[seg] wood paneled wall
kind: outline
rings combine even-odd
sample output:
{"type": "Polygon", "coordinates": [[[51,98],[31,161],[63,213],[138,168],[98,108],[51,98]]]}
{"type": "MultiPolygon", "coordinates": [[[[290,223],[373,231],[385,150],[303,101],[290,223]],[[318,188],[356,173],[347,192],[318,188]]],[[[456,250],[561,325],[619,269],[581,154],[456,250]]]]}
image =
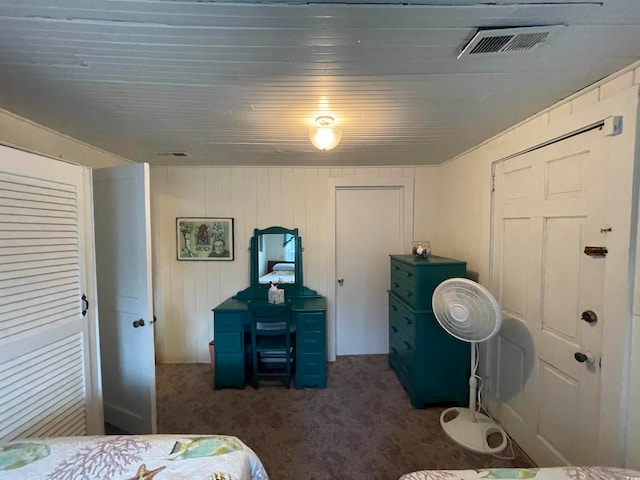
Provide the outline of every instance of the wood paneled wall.
{"type": "Polygon", "coordinates": [[[438,168],[422,166],[401,168],[209,167],[151,167],[154,305],[158,321],[156,325],[156,358],[159,363],[209,362],[208,343],[213,337],[212,307],[249,285],[249,241],[255,229],[276,225],[299,229],[303,244],[304,284],[324,295],[333,284],[327,273],[327,264],[335,260],[327,257],[328,235],[329,178],[360,177],[414,177],[414,239],[429,239],[435,228],[433,221],[437,212],[436,186],[438,182],[438,168]],[[234,217],[235,260],[231,262],[200,262],[176,261],[176,217],[208,216],[234,217]]]}

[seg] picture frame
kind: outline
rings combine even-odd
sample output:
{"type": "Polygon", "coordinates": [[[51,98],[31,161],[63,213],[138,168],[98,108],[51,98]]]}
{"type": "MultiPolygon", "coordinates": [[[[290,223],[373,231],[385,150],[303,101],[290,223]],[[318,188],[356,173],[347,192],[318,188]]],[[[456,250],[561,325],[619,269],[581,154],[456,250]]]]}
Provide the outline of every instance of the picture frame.
{"type": "Polygon", "coordinates": [[[234,261],[234,219],[229,217],[177,217],[176,222],[176,252],[178,261],[234,261]]]}

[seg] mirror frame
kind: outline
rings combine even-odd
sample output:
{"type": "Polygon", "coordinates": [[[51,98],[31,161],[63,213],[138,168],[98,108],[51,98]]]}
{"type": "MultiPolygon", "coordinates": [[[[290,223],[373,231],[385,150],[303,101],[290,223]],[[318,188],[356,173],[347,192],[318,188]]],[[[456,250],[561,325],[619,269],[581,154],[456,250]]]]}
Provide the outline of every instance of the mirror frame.
{"type": "Polygon", "coordinates": [[[279,284],[278,287],[285,290],[285,298],[288,296],[316,296],[318,292],[305,288],[303,282],[302,241],[297,228],[291,229],[279,226],[274,226],[263,229],[254,229],[254,234],[250,241],[250,287],[237,293],[236,298],[267,298],[267,294],[270,284],[260,284],[258,273],[258,240],[261,234],[290,234],[294,236],[296,242],[295,249],[295,282],[292,284],[279,284]]]}

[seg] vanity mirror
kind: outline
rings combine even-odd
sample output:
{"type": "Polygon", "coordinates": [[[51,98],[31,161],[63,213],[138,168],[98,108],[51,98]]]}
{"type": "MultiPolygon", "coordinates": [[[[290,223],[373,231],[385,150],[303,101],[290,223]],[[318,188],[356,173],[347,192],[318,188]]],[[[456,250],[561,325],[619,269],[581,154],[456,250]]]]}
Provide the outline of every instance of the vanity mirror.
{"type": "Polygon", "coordinates": [[[250,288],[237,293],[236,298],[266,298],[268,289],[272,283],[285,290],[285,296],[304,296],[317,295],[317,292],[310,290],[303,286],[302,267],[302,250],[301,239],[298,233],[298,229],[289,229],[277,226],[264,229],[255,229],[250,242],[250,288]]]}
{"type": "Polygon", "coordinates": [[[277,284],[295,284],[296,250],[296,235],[292,233],[264,233],[259,235],[257,242],[257,267],[258,283],[269,285],[272,283],[277,284]]]}

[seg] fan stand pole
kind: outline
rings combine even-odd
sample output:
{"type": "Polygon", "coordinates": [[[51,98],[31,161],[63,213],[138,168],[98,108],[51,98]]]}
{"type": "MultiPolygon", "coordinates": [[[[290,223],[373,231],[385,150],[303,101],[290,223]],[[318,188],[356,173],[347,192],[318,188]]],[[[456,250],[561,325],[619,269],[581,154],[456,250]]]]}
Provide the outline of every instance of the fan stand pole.
{"type": "Polygon", "coordinates": [[[475,373],[476,359],[476,345],[472,341],[471,346],[471,366],[470,370],[471,374],[469,380],[469,408],[471,415],[472,422],[477,424],[476,395],[477,397],[477,381],[475,373]]]}
{"type": "Polygon", "coordinates": [[[469,408],[453,407],[443,411],[440,417],[440,422],[443,429],[450,438],[463,447],[479,453],[494,454],[506,449],[508,437],[502,428],[488,416],[477,411],[476,404],[477,388],[476,371],[476,346],[475,342],[471,342],[471,374],[469,380],[469,408]],[[496,446],[489,446],[488,439],[491,434],[500,434],[501,442],[496,446]]]}

